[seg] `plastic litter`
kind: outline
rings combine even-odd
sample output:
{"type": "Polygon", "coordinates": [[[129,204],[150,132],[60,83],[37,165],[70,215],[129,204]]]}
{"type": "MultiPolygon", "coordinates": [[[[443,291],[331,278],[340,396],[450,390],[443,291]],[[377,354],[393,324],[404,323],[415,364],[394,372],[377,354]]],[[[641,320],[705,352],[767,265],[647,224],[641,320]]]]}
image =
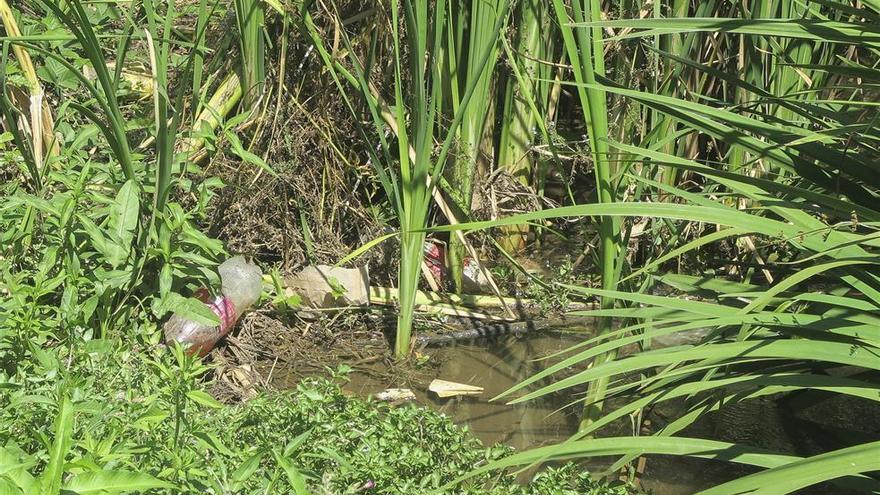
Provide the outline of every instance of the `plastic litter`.
{"type": "Polygon", "coordinates": [[[328,308],[369,305],[370,297],[369,273],[366,266],[354,268],[345,268],[323,265],[305,266],[298,274],[284,278],[286,291],[299,296],[302,300],[302,306],[316,308],[328,308]]]}
{"type": "Polygon", "coordinates": [[[432,242],[430,240],[426,240],[423,247],[424,260],[430,272],[437,284],[442,286],[446,277],[445,258],[445,250],[442,246],[432,242]]]}
{"type": "Polygon", "coordinates": [[[484,389],[483,387],[476,386],[438,379],[434,379],[429,385],[428,389],[439,397],[443,398],[461,396],[468,396],[479,395],[483,393],[484,389]]]}
{"type": "Polygon", "coordinates": [[[195,296],[206,304],[219,317],[220,325],[211,326],[196,322],[175,313],[165,324],[163,328],[166,343],[178,342],[189,345],[188,352],[200,356],[205,356],[216,346],[217,342],[229,333],[236,323],[239,317],[259,299],[262,289],[262,273],[259,267],[246,261],[242,256],[235,256],[222,263],[218,268],[221,280],[221,295],[212,298],[206,289],[200,289],[195,296]]]}

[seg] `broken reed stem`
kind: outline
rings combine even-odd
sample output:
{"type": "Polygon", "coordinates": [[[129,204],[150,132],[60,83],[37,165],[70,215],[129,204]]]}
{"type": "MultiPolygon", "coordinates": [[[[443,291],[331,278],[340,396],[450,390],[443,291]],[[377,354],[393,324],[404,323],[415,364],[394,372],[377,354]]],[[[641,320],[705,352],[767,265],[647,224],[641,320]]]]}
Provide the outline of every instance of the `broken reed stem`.
{"type": "Polygon", "coordinates": [[[198,135],[199,131],[206,130],[215,131],[222,119],[231,112],[242,98],[243,92],[240,80],[236,73],[232,72],[220,85],[194,122],[192,132],[197,135],[183,140],[181,147],[181,152],[188,153],[192,162],[198,162],[207,155],[203,150],[205,143],[205,138],[198,135]]]}
{"type": "MultiPolygon", "coordinates": [[[[523,308],[533,306],[535,301],[528,299],[505,297],[500,299],[495,296],[443,293],[418,290],[416,294],[416,304],[422,305],[443,304],[475,308],[523,308]]],[[[383,305],[392,304],[398,299],[398,292],[397,288],[375,287],[370,287],[370,303],[383,305]]]]}
{"type": "MultiPolygon", "coordinates": [[[[24,76],[28,83],[29,97],[30,132],[31,132],[34,160],[38,170],[42,170],[44,159],[44,153],[50,157],[57,156],[60,152],[60,147],[54,137],[54,121],[51,110],[45,100],[45,94],[38,78],[31,58],[27,50],[17,44],[13,43],[13,51],[24,76]]],[[[9,38],[21,37],[21,32],[16,22],[14,14],[6,0],[0,0],[0,14],[6,33],[9,38]]]]}

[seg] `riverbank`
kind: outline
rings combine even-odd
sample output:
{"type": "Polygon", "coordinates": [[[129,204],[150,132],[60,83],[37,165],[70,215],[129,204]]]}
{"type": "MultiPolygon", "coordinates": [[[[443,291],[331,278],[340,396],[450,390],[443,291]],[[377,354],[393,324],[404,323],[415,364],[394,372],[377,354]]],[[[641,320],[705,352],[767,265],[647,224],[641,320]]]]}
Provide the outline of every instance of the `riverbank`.
{"type": "Polygon", "coordinates": [[[343,393],[342,386],[347,380],[345,368],[328,372],[328,377],[302,380],[292,391],[261,392],[248,401],[230,405],[219,404],[208,392],[215,383],[216,370],[179,352],[154,346],[136,349],[127,341],[96,339],[70,347],[58,346],[40,351],[32,361],[19,363],[23,373],[4,382],[0,401],[0,442],[4,463],[20,464],[0,477],[5,487],[23,487],[10,493],[29,493],[27,481],[51,468],[55,454],[49,449],[63,438],[63,477],[66,483],[94,469],[139,474],[142,489],[156,483],[147,493],[202,494],[206,493],[387,494],[445,493],[514,495],[572,493],[619,495],[631,493],[623,484],[596,481],[572,464],[545,469],[526,486],[518,484],[514,475],[497,473],[473,479],[445,490],[444,485],[482,465],[512,452],[504,445],[485,445],[445,416],[423,407],[407,406],[395,407],[343,393]],[[68,423],[60,417],[63,408],[70,416],[68,423]]]}

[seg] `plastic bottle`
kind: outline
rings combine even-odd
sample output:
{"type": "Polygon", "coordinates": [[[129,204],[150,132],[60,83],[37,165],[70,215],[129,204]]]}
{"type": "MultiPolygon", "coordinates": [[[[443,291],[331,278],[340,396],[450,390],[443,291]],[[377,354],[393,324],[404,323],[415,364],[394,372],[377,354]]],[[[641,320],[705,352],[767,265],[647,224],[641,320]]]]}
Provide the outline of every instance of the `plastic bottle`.
{"type": "Polygon", "coordinates": [[[174,341],[189,345],[188,353],[204,357],[212,350],[220,339],[227,335],[234,326],[240,316],[258,300],[262,289],[262,273],[259,267],[247,262],[242,256],[235,256],[222,263],[218,268],[221,280],[221,295],[212,298],[206,289],[200,289],[195,295],[213,310],[220,320],[219,326],[210,326],[195,322],[175,313],[163,327],[165,341],[168,345],[174,341]]]}

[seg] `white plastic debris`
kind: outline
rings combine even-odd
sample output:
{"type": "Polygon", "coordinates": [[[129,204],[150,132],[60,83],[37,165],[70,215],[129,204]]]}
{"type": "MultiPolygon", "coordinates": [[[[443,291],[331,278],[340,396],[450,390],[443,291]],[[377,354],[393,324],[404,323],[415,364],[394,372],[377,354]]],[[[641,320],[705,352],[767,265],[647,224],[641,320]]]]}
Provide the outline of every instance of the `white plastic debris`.
{"type": "Polygon", "coordinates": [[[483,394],[484,388],[482,387],[476,386],[438,379],[434,379],[429,385],[428,389],[439,397],[443,398],[459,396],[471,396],[483,394]]]}
{"type": "Polygon", "coordinates": [[[290,292],[299,296],[304,306],[318,308],[330,308],[344,306],[354,306],[369,305],[369,275],[366,267],[350,268],[343,268],[324,265],[305,266],[298,274],[285,278],[286,289],[290,292]]]}

